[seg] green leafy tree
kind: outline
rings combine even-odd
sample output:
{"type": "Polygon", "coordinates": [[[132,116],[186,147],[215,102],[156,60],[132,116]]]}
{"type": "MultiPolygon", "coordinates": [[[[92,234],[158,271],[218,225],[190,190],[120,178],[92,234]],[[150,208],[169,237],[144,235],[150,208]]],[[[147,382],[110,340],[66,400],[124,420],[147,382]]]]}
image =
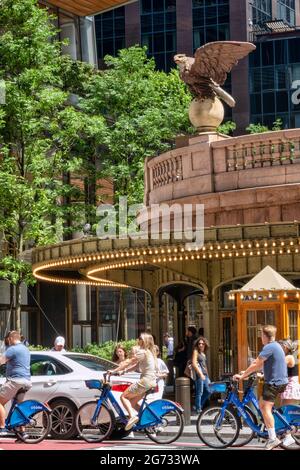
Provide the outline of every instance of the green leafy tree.
{"type": "Polygon", "coordinates": [[[104,72],[95,76],[90,83],[87,99],[80,104],[89,112],[104,115],[109,129],[108,141],[101,155],[102,174],[113,178],[116,202],[120,195],[127,195],[130,203],[142,202],[144,191],[143,179],[145,158],[158,154],[171,148],[173,144],[175,135],[184,132],[191,132],[188,116],[188,108],[191,97],[184,84],[179,77],[178,70],[172,70],[169,74],[156,70],[154,60],[147,57],[145,48],[133,47],[119,51],[118,57],[106,56],[105,61],[107,68],[104,72]]]}
{"type": "Polygon", "coordinates": [[[4,81],[6,89],[6,103],[0,107],[0,230],[2,241],[2,256],[0,266],[0,277],[13,283],[15,287],[14,328],[20,329],[20,287],[22,282],[32,283],[31,266],[26,260],[26,249],[34,244],[46,244],[57,242],[62,236],[64,231],[76,230],[76,221],[82,220],[83,205],[70,203],[83,200],[82,192],[78,186],[71,184],[70,174],[87,170],[91,160],[95,157],[97,146],[105,140],[106,125],[101,116],[86,115],[80,108],[69,103],[70,91],[84,91],[79,79],[70,87],[71,78],[79,69],[86,82],[93,74],[91,69],[74,65],[70,59],[61,58],[61,44],[56,40],[57,32],[52,25],[47,12],[37,6],[36,0],[2,0],[0,11],[0,80],[4,81]]]}

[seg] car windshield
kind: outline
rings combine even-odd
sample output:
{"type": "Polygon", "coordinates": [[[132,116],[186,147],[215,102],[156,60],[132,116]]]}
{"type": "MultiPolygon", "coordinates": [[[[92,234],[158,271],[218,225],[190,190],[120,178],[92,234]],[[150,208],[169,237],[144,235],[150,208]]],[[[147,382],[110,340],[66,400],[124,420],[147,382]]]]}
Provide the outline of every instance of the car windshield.
{"type": "Polygon", "coordinates": [[[70,359],[91,370],[98,371],[106,371],[114,364],[97,357],[96,357],[80,355],[72,355],[64,354],[64,356],[70,359]]]}

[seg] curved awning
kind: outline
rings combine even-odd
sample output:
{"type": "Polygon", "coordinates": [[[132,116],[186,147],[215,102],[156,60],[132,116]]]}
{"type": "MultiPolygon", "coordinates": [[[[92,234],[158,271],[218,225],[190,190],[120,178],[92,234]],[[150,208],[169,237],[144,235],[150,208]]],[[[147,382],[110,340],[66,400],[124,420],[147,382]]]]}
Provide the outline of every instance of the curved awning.
{"type": "Polygon", "coordinates": [[[33,275],[40,280],[55,283],[96,285],[112,287],[136,287],[131,282],[130,275],[127,279],[124,273],[133,272],[149,272],[164,268],[179,272],[178,262],[182,268],[183,263],[215,262],[230,259],[245,259],[253,257],[266,257],[274,255],[279,256],[285,254],[300,254],[300,223],[290,223],[264,224],[207,228],[204,234],[204,246],[199,249],[192,249],[186,245],[186,240],[177,240],[172,233],[168,239],[156,239],[141,240],[135,239],[108,239],[104,240],[94,237],[84,237],[51,246],[37,248],[33,250],[33,275]]]}

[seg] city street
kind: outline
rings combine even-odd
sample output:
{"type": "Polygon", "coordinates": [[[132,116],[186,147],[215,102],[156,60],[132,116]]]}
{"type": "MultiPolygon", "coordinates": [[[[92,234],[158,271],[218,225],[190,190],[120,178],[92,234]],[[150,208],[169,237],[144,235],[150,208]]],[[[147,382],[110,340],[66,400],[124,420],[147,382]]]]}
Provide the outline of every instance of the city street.
{"type": "MultiPolygon", "coordinates": [[[[161,451],[192,450],[202,451],[205,450],[213,450],[201,443],[197,436],[190,436],[184,437],[169,445],[158,445],[141,435],[142,436],[137,436],[133,439],[125,439],[117,441],[105,441],[101,443],[90,444],[80,440],[46,440],[36,445],[15,443],[15,439],[7,438],[3,438],[0,442],[0,450],[43,450],[47,451],[52,450],[101,450],[105,451],[114,450],[114,451],[121,450],[128,451],[137,450],[141,451],[150,450],[154,451],[157,450],[161,451]]],[[[251,441],[253,442],[243,447],[230,448],[232,450],[262,450],[264,445],[256,440],[251,441]]]]}

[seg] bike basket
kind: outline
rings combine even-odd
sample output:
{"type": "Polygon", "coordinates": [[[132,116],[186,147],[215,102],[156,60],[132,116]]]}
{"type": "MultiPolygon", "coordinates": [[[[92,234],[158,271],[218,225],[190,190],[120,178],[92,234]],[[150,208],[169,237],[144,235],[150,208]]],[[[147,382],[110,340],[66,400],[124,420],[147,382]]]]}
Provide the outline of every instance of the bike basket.
{"type": "Polygon", "coordinates": [[[85,383],[87,388],[92,389],[99,389],[99,391],[102,387],[102,381],[100,380],[93,379],[91,380],[86,380],[85,383]]]}
{"type": "Polygon", "coordinates": [[[225,393],[227,388],[227,383],[223,382],[213,382],[209,385],[210,389],[210,392],[213,393],[225,393]]]}

